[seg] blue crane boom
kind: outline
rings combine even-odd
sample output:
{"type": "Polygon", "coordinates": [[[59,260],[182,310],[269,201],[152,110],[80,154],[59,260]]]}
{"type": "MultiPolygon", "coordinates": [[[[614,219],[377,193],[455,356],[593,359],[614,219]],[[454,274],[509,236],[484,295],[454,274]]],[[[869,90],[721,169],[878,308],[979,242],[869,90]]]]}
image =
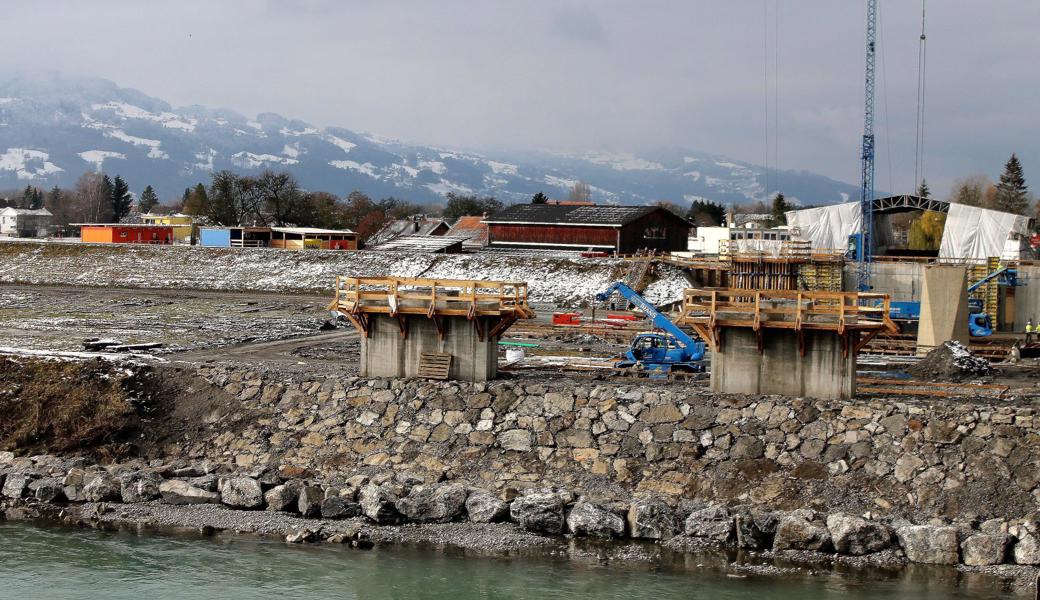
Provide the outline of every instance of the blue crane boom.
{"type": "Polygon", "coordinates": [[[596,296],[597,301],[602,302],[608,300],[613,293],[617,292],[637,309],[650,319],[654,327],[666,332],[672,336],[682,345],[692,349],[698,342],[677,326],[665,315],[659,311],[643,297],[623,282],[615,282],[605,291],[596,296]]]}
{"type": "Polygon", "coordinates": [[[875,97],[875,62],[877,31],[877,0],[867,0],[867,25],[866,48],[864,127],[861,151],[861,192],[860,196],[861,214],[861,225],[858,243],[858,287],[860,291],[870,291],[870,263],[872,258],[874,181],[875,169],[874,163],[875,153],[874,119],[875,97]]]}

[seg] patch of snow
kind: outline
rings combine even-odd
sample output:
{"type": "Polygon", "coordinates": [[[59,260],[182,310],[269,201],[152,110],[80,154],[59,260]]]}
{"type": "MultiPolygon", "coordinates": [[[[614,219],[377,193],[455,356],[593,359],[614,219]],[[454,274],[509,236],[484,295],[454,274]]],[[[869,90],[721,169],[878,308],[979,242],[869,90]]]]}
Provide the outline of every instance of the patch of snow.
{"type": "Polygon", "coordinates": [[[701,159],[693,157],[685,156],[683,158],[683,162],[687,164],[696,162],[701,161],[699,160],[701,159]]]}
{"type": "Polygon", "coordinates": [[[438,194],[445,195],[450,192],[468,194],[473,192],[472,189],[464,185],[452,182],[442,178],[439,183],[426,184],[424,187],[438,194]]]}
{"type": "Polygon", "coordinates": [[[295,137],[307,135],[315,135],[319,133],[317,129],[309,127],[305,128],[301,130],[292,130],[283,127],[280,131],[281,134],[285,136],[295,137]]]}
{"type": "Polygon", "coordinates": [[[330,134],[325,137],[325,140],[342,149],[345,153],[349,153],[357,145],[348,141],[330,134]]]}
{"type": "Polygon", "coordinates": [[[742,166],[731,162],[717,161],[716,160],[715,164],[720,167],[734,169],[745,169],[742,166]]]}
{"type": "Polygon", "coordinates": [[[445,173],[447,169],[443,162],[437,161],[431,161],[421,160],[417,163],[418,169],[426,169],[431,171],[436,174],[440,175],[445,173]]]}
{"type": "Polygon", "coordinates": [[[116,115],[124,119],[130,119],[145,120],[158,123],[167,128],[176,129],[193,132],[198,120],[182,117],[172,112],[163,112],[158,114],[152,113],[142,108],[126,103],[113,101],[103,104],[92,104],[91,109],[95,111],[111,111],[116,115]]]}
{"type": "Polygon", "coordinates": [[[643,159],[629,153],[589,153],[581,156],[585,160],[594,164],[609,166],[614,170],[620,171],[637,170],[662,171],[666,169],[659,163],[643,159]]]}
{"type": "Polygon", "coordinates": [[[701,177],[701,173],[698,171],[692,171],[690,172],[684,174],[684,175],[689,177],[695,182],[699,181],[701,177]]]}
{"type": "Polygon", "coordinates": [[[301,152],[300,152],[298,143],[291,145],[285,144],[282,153],[283,154],[291,158],[298,158],[301,152]]]}
{"type": "Polygon", "coordinates": [[[0,97],[0,105],[3,105],[12,103],[16,100],[15,98],[7,97],[0,97]]]}
{"type": "Polygon", "coordinates": [[[207,151],[196,153],[195,157],[199,162],[194,163],[194,167],[201,170],[212,171],[214,170],[214,159],[218,152],[210,147],[207,151]]]}
{"type": "Polygon", "coordinates": [[[341,169],[359,171],[371,177],[378,177],[375,171],[375,166],[369,162],[362,164],[355,161],[347,160],[338,160],[334,161],[330,161],[329,164],[334,167],[341,169]]]}
{"type": "Polygon", "coordinates": [[[487,164],[495,174],[518,175],[518,166],[513,164],[499,162],[488,160],[487,164]]]}
{"type": "Polygon", "coordinates": [[[266,164],[278,164],[289,165],[298,164],[298,160],[290,158],[268,154],[255,154],[247,151],[243,151],[232,155],[232,162],[238,166],[245,168],[258,168],[266,164]]]}
{"type": "Polygon", "coordinates": [[[0,157],[0,171],[14,171],[18,180],[30,180],[38,178],[44,178],[51,174],[63,171],[60,167],[49,161],[49,154],[42,151],[18,148],[8,148],[0,157]],[[38,166],[34,166],[30,163],[43,163],[38,166]]]}
{"type": "Polygon", "coordinates": [[[78,155],[85,161],[94,165],[97,171],[101,171],[105,160],[112,158],[119,159],[127,159],[124,154],[116,152],[100,150],[89,150],[91,151],[80,152],[78,155]]]}
{"type": "Polygon", "coordinates": [[[546,184],[565,189],[573,188],[580,181],[575,179],[568,179],[551,175],[545,175],[544,181],[546,184]]]}
{"type": "Polygon", "coordinates": [[[453,152],[440,152],[438,156],[442,159],[455,159],[459,158],[458,154],[453,152]]]}
{"type": "Polygon", "coordinates": [[[850,195],[846,192],[842,192],[840,193],[842,200],[843,203],[849,201],[850,195]]]}
{"type": "Polygon", "coordinates": [[[229,123],[226,119],[222,118],[217,118],[212,121],[217,125],[222,127],[229,125],[229,123]]]}
{"type": "Polygon", "coordinates": [[[262,124],[256,121],[249,121],[248,120],[247,125],[248,126],[259,131],[263,131],[263,129],[262,124]]]}
{"type": "Polygon", "coordinates": [[[158,140],[153,140],[129,135],[121,130],[117,129],[105,132],[105,136],[110,137],[137,146],[144,146],[149,147],[148,157],[156,159],[168,159],[169,155],[160,149],[161,142],[158,140]]]}

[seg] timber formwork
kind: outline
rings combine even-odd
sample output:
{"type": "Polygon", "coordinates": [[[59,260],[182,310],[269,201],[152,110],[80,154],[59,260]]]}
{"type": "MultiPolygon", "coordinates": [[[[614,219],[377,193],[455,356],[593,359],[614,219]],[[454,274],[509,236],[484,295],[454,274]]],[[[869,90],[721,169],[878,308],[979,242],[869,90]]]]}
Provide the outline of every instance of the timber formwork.
{"type": "Polygon", "coordinates": [[[407,337],[406,316],[424,317],[434,322],[440,339],[444,337],[444,319],[462,317],[472,322],[479,340],[495,339],[519,319],[534,319],[534,313],[527,303],[527,283],[515,282],[378,277],[337,277],[335,296],[328,309],[348,319],[365,338],[371,335],[370,321],[374,315],[385,315],[396,319],[399,324],[402,338],[407,337]]]}
{"type": "Polygon", "coordinates": [[[682,312],[678,322],[692,328],[709,346],[714,352],[719,352],[722,341],[720,331],[725,328],[751,329],[757,337],[759,353],[763,348],[763,336],[770,330],[793,331],[798,337],[800,355],[805,356],[804,333],[809,331],[832,332],[840,338],[843,355],[847,356],[849,352],[857,354],[869,341],[881,332],[898,333],[898,328],[889,316],[889,297],[885,294],[847,292],[801,291],[746,289],[687,289],[684,293],[682,312]]]}
{"type": "Polygon", "coordinates": [[[838,251],[828,252],[812,252],[807,242],[790,241],[781,243],[775,252],[738,250],[739,245],[731,241],[720,246],[720,254],[716,257],[701,257],[691,258],[669,257],[662,259],[687,271],[695,281],[704,287],[775,290],[841,291],[843,287],[844,256],[838,251]]]}

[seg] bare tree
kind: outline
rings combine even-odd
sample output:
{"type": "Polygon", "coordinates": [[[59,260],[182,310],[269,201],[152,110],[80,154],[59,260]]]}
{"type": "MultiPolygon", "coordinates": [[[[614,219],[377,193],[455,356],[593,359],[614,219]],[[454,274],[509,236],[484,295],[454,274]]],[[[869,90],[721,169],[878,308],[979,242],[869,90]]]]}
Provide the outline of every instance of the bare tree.
{"type": "Polygon", "coordinates": [[[970,206],[981,207],[986,206],[986,192],[992,186],[992,182],[985,176],[976,174],[958,180],[954,182],[949,200],[954,203],[962,204],[970,206]]]}
{"type": "Polygon", "coordinates": [[[96,172],[85,172],[76,183],[75,188],[76,202],[82,211],[79,215],[83,222],[103,222],[111,219],[110,192],[111,183],[104,174],[96,172]]]}
{"type": "Polygon", "coordinates": [[[592,202],[592,193],[591,186],[584,182],[578,181],[573,186],[569,192],[567,200],[581,202],[592,202]]]}

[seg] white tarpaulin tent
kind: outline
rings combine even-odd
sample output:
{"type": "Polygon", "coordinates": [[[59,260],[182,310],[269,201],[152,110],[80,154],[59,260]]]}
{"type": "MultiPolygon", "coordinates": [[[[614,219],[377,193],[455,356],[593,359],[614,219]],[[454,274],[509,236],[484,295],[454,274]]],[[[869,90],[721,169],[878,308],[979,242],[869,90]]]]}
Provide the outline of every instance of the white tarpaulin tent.
{"type": "Polygon", "coordinates": [[[813,250],[836,249],[843,251],[847,248],[849,236],[859,232],[861,220],[860,206],[858,202],[852,202],[822,207],[786,212],[787,222],[792,229],[792,238],[809,241],[813,250]]]}
{"type": "Polygon", "coordinates": [[[1008,240],[1029,235],[1029,219],[1024,216],[987,209],[950,203],[939,252],[939,258],[958,258],[981,259],[1003,256],[1008,240]]]}

